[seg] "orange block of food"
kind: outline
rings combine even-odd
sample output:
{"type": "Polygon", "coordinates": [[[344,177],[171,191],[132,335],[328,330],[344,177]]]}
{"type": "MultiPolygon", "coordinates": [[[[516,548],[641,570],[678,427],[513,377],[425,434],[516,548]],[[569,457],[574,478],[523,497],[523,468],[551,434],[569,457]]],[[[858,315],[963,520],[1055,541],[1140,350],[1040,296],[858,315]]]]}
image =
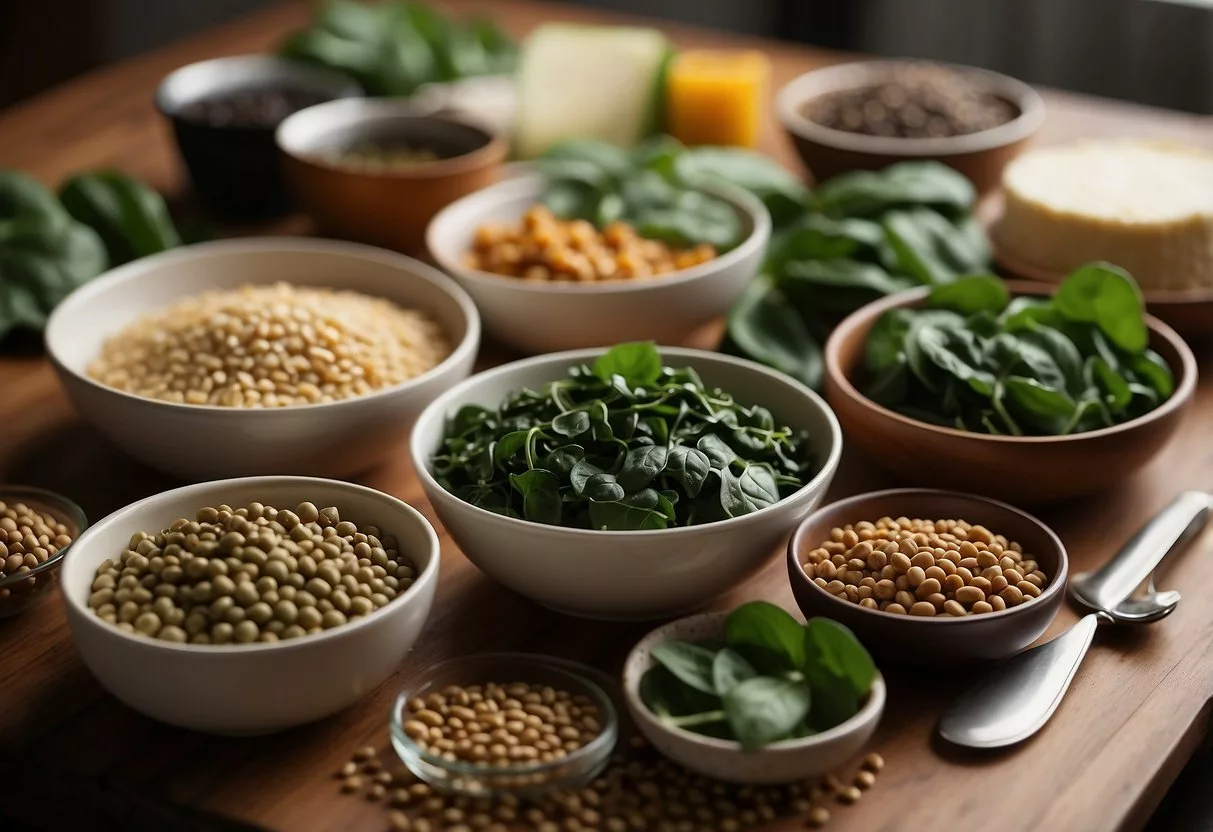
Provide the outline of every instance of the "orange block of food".
{"type": "Polygon", "coordinates": [[[687,145],[730,145],[753,148],[757,145],[765,120],[770,70],[769,60],[762,52],[750,50],[688,50],[674,57],[668,70],[666,112],[668,132],[687,145]]]}

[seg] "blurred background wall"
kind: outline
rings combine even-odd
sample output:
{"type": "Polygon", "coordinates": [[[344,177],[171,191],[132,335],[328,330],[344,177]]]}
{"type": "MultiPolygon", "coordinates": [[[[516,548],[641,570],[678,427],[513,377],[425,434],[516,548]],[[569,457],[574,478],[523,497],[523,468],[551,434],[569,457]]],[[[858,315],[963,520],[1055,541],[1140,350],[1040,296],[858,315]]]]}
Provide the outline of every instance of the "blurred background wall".
{"type": "MultiPolygon", "coordinates": [[[[1006,71],[1035,83],[1202,113],[1213,113],[1213,0],[570,0],[588,5],[827,46],[887,55],[939,58],[1006,71]]],[[[262,6],[275,0],[0,0],[0,107],[88,69],[163,44],[262,6]]]]}

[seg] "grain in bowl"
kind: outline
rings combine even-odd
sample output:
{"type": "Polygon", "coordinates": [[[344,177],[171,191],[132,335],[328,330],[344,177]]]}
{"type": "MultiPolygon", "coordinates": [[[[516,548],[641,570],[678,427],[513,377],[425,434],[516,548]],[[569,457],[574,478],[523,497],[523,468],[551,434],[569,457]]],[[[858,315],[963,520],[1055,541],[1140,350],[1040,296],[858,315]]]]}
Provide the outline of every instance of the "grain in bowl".
{"type": "Polygon", "coordinates": [[[471,250],[465,254],[463,263],[468,268],[535,282],[575,282],[586,283],[656,277],[700,265],[716,258],[718,252],[712,244],[702,243],[689,248],[676,248],[661,240],[644,238],[632,225],[619,221],[611,222],[601,230],[585,219],[560,219],[547,207],[540,205],[529,209],[518,224],[493,223],[481,226],[476,232],[471,250]]]}
{"type": "Polygon", "coordinates": [[[108,339],[87,372],[91,378],[107,386],[140,396],[173,403],[241,408],[273,408],[333,402],[370,394],[415,378],[440,364],[453,351],[446,333],[425,313],[355,292],[277,284],[250,285],[188,297],[167,308],[141,318],[108,339]]]}

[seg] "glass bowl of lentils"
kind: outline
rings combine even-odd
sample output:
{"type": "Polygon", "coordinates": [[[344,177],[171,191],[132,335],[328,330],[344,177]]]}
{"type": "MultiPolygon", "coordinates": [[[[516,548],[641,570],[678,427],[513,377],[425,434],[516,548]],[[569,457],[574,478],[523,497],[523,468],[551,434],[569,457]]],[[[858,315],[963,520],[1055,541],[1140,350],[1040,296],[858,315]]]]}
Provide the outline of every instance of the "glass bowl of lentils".
{"type": "Polygon", "coordinates": [[[56,574],[70,545],[88,527],[87,519],[82,509],[69,499],[48,490],[22,486],[2,486],[0,490],[0,618],[12,616],[24,611],[45,598],[56,583],[56,574]]]}
{"type": "Polygon", "coordinates": [[[619,734],[617,710],[606,688],[611,682],[593,669],[552,657],[518,653],[492,653],[467,656],[438,663],[420,673],[414,684],[400,694],[392,710],[390,731],[393,748],[411,772],[438,790],[487,797],[504,794],[535,795],[559,789],[577,788],[591,781],[607,764],[619,734]]]}
{"type": "Polygon", "coordinates": [[[881,169],[898,161],[936,159],[966,175],[982,194],[998,186],[1003,168],[1023,147],[1044,121],[1044,101],[1031,86],[1014,78],[981,69],[925,61],[883,60],[842,64],[818,69],[797,77],[780,90],[776,103],[777,115],[804,162],[818,182],[853,171],[881,169]]]}

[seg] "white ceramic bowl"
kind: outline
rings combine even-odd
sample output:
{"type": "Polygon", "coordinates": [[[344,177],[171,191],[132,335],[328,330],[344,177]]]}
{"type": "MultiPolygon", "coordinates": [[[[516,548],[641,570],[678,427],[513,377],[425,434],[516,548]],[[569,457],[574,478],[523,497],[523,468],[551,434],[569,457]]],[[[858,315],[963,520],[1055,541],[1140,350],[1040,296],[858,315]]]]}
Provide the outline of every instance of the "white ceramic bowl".
{"type": "Polygon", "coordinates": [[[102,519],[72,544],[60,573],[69,626],[83,661],[106,689],[127,705],[154,719],[195,730],[232,735],[268,733],[321,718],[354,703],[384,681],[400,664],[420,634],[429,615],[438,581],[439,543],[432,526],[416,509],[386,494],[365,487],[331,480],[293,477],[261,477],[210,482],[172,490],[141,500],[102,519]],[[220,646],[174,644],[131,635],[99,619],[87,606],[93,578],[101,561],[120,555],[134,532],[160,530],[179,517],[193,517],[200,508],[225,503],[236,508],[253,501],[291,509],[303,501],[338,507],[342,517],[360,525],[375,525],[398,540],[399,550],[412,560],[419,574],[412,586],[382,609],[339,628],[283,642],[220,646]]]}
{"type": "Polygon", "coordinates": [[[588,284],[531,282],[467,268],[462,263],[477,230],[486,224],[516,222],[538,202],[546,183],[544,176],[532,173],[514,177],[455,201],[434,217],[427,230],[427,245],[433,259],[475,299],[489,334],[506,345],[529,354],[588,347],[598,347],[634,340],[652,340],[662,344],[681,343],[697,328],[727,312],[760,267],[770,237],[771,221],[766,208],[749,193],[729,188],[716,193],[731,203],[741,217],[746,237],[740,245],[708,263],[660,277],[641,280],[619,280],[588,284]]]}
{"type": "Polygon", "coordinates": [[[877,727],[885,705],[886,688],[883,678],[878,672],[867,700],[851,719],[833,728],[810,737],[773,743],[758,750],[747,752],[737,742],[709,737],[666,725],[645,706],[639,695],[640,678],[655,664],[650,653],[655,646],[668,640],[694,641],[721,638],[728,612],[715,612],[684,618],[655,629],[638,642],[626,659],[623,672],[624,697],[633,720],[647,740],[661,753],[689,769],[712,778],[734,782],[760,784],[786,783],[820,776],[851,761],[866,745],[877,727]]]}
{"type": "Polygon", "coordinates": [[[707,386],[718,386],[744,403],[768,407],[777,423],[807,430],[818,473],[801,489],[775,505],[744,516],[704,525],[648,531],[595,531],[544,525],[500,515],[464,502],[442,488],[430,472],[430,459],[442,442],[447,418],[467,403],[496,408],[508,394],[524,387],[538,388],[565,375],[570,366],[592,361],[602,350],[571,351],[522,360],[480,373],[435,400],[419,417],[411,437],[411,455],[426,494],[445,527],[469,559],[491,577],[514,590],[556,610],[580,616],[612,620],[645,620],[691,610],[742,583],[769,562],[788,533],[819,504],[838,466],[842,444],[840,428],[832,411],[816,393],[779,373],[749,361],[706,351],[661,347],[666,365],[694,367],[707,386]]]}
{"type": "Polygon", "coordinates": [[[46,329],[46,352],[79,413],[121,447],[145,463],[182,478],[197,480],[263,474],[350,475],[370,467],[406,435],[411,421],[430,400],[469,375],[479,346],[480,320],[471,298],[443,274],[411,258],[360,244],[284,237],[202,243],[142,259],[109,272],[71,294],[53,313],[46,329]],[[283,281],[298,285],[353,290],[427,312],[446,332],[454,350],[445,361],[421,376],[373,394],[339,402],[274,409],[250,409],[168,403],[136,396],[102,385],[85,374],[106,339],[136,319],[200,292],[283,281]]]}

